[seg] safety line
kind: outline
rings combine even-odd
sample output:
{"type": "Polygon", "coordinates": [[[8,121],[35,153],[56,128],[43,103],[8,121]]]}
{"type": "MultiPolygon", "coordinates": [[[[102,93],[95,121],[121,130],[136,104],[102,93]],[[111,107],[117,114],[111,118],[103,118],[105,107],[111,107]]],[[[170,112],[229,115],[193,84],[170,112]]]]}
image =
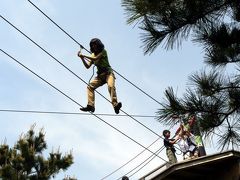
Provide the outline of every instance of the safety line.
{"type": "MultiPolygon", "coordinates": [[[[100,179],[101,180],[103,180],[107,178],[113,174],[118,171],[125,166],[135,159],[144,152],[145,152],[145,149],[143,150],[131,159],[115,170],[111,173],[100,179]]],[[[146,148],[149,148],[159,140],[161,138],[159,138],[157,139],[146,148]]]]}
{"type": "MultiPolygon", "coordinates": [[[[43,51],[48,55],[54,60],[66,69],[76,77],[86,84],[87,85],[89,84],[85,81],[79,76],[70,69],[65,65],[62,63],[56,58],[52,55],[46,50],[43,48],[33,40],[14,25],[9,21],[1,15],[1,18],[10,25],[24,36],[29,40],[43,51]]],[[[136,119],[132,117],[126,112],[120,109],[121,111],[122,112],[139,124],[141,125],[148,130],[157,136],[162,138],[163,140],[164,138],[154,131],[136,119]]],[[[111,103],[107,98],[100,93],[98,92],[100,91],[95,90],[95,92],[96,92],[102,97],[110,103],[111,103]]]]}
{"type": "MultiPolygon", "coordinates": [[[[62,28],[54,21],[45,13],[37,6],[32,2],[29,0],[27,1],[32,5],[40,12],[48,19],[63,32],[76,43],[83,49],[90,53],[92,53],[88,50],[75,39],[68,33],[62,28]]],[[[159,104],[162,105],[160,102],[144,91],[136,85],[130,81],[122,75],[115,70],[113,68],[113,71],[125,80],[136,88],[150,98],[159,104]]],[[[128,116],[127,112],[126,115],[128,116]]]]}
{"type": "MultiPolygon", "coordinates": [[[[92,53],[88,50],[74,38],[62,28],[53,20],[45,13],[36,5],[32,2],[32,1],[28,0],[27,1],[40,12],[49,20],[63,32],[69,37],[83,49],[87,51],[87,52],[91,54],[92,53]]],[[[163,104],[161,103],[150,95],[144,91],[136,85],[130,81],[114,69],[112,68],[113,71],[129,83],[140,91],[147,96],[153,100],[157,103],[161,105],[163,104]]],[[[155,132],[151,129],[137,120],[127,113],[121,109],[119,110],[124,113],[131,118],[144,127],[159,137],[163,139],[165,139],[157,133],[155,132]]],[[[111,103],[110,101],[96,90],[95,90],[98,94],[111,103]]]]}
{"type": "MultiPolygon", "coordinates": [[[[130,177],[131,177],[141,170],[143,168],[152,161],[155,157],[154,155],[150,155],[149,157],[144,160],[144,161],[134,168],[129,171],[129,172],[124,175],[130,177]],[[142,166],[140,165],[144,165],[142,167],[137,170],[137,171],[132,174],[128,176],[128,174],[129,174],[135,170],[139,167],[142,166]]],[[[154,152],[157,154],[158,154],[164,149],[164,145],[161,147],[156,151],[154,152]]],[[[116,180],[119,180],[123,177],[120,177],[116,180]]]]}
{"type": "Polygon", "coordinates": [[[144,94],[148,96],[150,98],[156,102],[160,105],[162,105],[160,102],[147,93],[140,88],[136,85],[130,81],[122,75],[116,71],[117,70],[112,69],[113,71],[125,80],[133,86],[144,94]]]}
{"type": "MultiPolygon", "coordinates": [[[[129,175],[129,177],[131,177],[137,173],[149,164],[156,156],[151,156],[144,162],[146,162],[143,166],[133,173],[134,174],[129,175]],[[147,161],[148,160],[150,161],[147,161]]],[[[164,148],[161,149],[160,147],[159,151],[160,152],[156,151],[156,154],[159,154],[164,148]]],[[[139,167],[144,163],[143,161],[143,163],[139,165],[139,167]]]]}
{"type": "Polygon", "coordinates": [[[68,33],[56,23],[46,14],[39,8],[33,3],[32,2],[28,0],[31,5],[32,5],[46,17],[55,25],[62,31],[70,38],[76,43],[83,49],[90,53],[92,53],[90,51],[83,46],[75,39],[68,33]]]}
{"type": "MultiPolygon", "coordinates": [[[[89,51],[80,44],[71,36],[63,29],[52,20],[43,12],[29,0],[28,1],[34,6],[43,14],[53,23],[67,35],[76,43],[79,45],[80,45],[80,47],[84,49],[88,52],[90,53],[90,51],[89,51]]],[[[114,69],[114,72],[120,76],[131,84],[139,90],[143,92],[144,94],[148,96],[155,101],[160,104],[162,104],[156,100],[146,93],[141,89],[132,83],[116,71],[114,69]]],[[[112,115],[106,114],[95,114],[98,115],[103,115],[110,116],[112,115]]],[[[133,116],[137,117],[141,117],[143,116],[139,115],[130,115],[133,116]]],[[[126,116],[124,115],[114,115],[117,116],[126,116]]],[[[157,116],[148,116],[147,117],[155,117],[157,116]]],[[[65,113],[68,114],[72,114],[72,113],[65,113]]],[[[54,113],[56,112],[52,112],[50,113],[54,113]]],[[[213,133],[217,135],[219,134],[213,133]]],[[[144,116],[142,117],[146,117],[146,116],[144,116]]],[[[73,113],[73,115],[74,114],[76,113],[73,113]]],[[[80,114],[79,112],[78,114],[80,114]]],[[[91,115],[90,113],[89,115],[91,115]]]]}
{"type": "MultiPolygon", "coordinates": [[[[87,51],[87,52],[91,54],[92,53],[88,50],[82,45],[74,38],[62,28],[53,20],[45,13],[36,5],[32,2],[33,1],[28,0],[27,1],[40,12],[48,19],[63,32],[69,37],[83,49],[87,51]]],[[[112,69],[113,71],[129,83],[140,91],[153,100],[159,104],[162,105],[160,102],[144,91],[136,85],[130,81],[122,75],[116,71],[117,70],[112,69]]]]}
{"type": "MultiPolygon", "coordinates": [[[[50,83],[46,80],[30,69],[26,66],[10,55],[6,52],[4,50],[0,49],[0,51],[1,51],[10,58],[20,65],[24,68],[26,69],[40,79],[49,85],[63,95],[73,102],[79,106],[84,107],[81,104],[76,101],[66,94],[50,83]]],[[[161,159],[166,162],[167,162],[166,160],[156,154],[152,151],[148,149],[143,145],[132,138],[109,123],[104,120],[98,116],[92,113],[91,114],[109,126],[123,135],[137,144],[147,150],[161,159]]]]}
{"type": "MultiPolygon", "coordinates": [[[[53,20],[45,13],[36,5],[33,2],[29,0],[27,0],[28,2],[40,12],[56,26],[69,37],[83,49],[87,51],[88,53],[92,53],[88,50],[82,45],[74,38],[62,28],[53,20]]],[[[113,68],[113,71],[125,80],[136,88],[150,98],[157,103],[161,105],[163,104],[161,103],[150,95],[144,91],[136,85],[130,81],[122,75],[115,70],[113,68]]],[[[146,128],[148,129],[149,128],[145,126],[145,125],[141,123],[136,120],[136,122],[137,122],[142,125],[146,128]]],[[[120,109],[120,110],[128,116],[130,114],[125,113],[124,111],[120,109]]],[[[149,131],[151,131],[155,134],[159,136],[159,135],[154,132],[151,130],[149,131]]]]}
{"type": "MultiPolygon", "coordinates": [[[[43,51],[48,55],[54,60],[64,67],[66,69],[76,77],[86,84],[88,85],[89,84],[85,81],[79,76],[66,66],[62,63],[56,58],[52,55],[46,50],[43,48],[28,36],[22,31],[19,29],[9,21],[1,15],[0,16],[1,18],[11,26],[24,36],[29,40],[43,51]]],[[[139,121],[135,118],[130,116],[128,113],[122,110],[120,111],[124,113],[125,113],[125,114],[136,122],[141,125],[148,130],[157,136],[163,139],[165,138],[161,136],[157,133],[139,121]]],[[[95,90],[98,94],[110,103],[111,103],[107,98],[100,93],[98,92],[100,91],[95,90]]],[[[182,152],[181,149],[177,148],[179,150],[182,152]]]]}
{"type": "MultiPolygon", "coordinates": [[[[144,150],[141,151],[141,152],[127,162],[121,166],[117,169],[115,170],[114,171],[103,178],[100,180],[103,180],[110,176],[121,169],[122,168],[128,164],[135,159],[140,155],[146,151],[144,150]]],[[[148,148],[154,144],[158,139],[159,141],[159,138],[156,140],[147,147],[148,148]]],[[[172,129],[175,124],[171,125],[172,126],[168,129],[172,129]]],[[[176,136],[174,136],[170,139],[172,139],[176,136]]]]}
{"type": "MultiPolygon", "coordinates": [[[[46,111],[30,110],[25,110],[9,109],[0,109],[0,112],[4,112],[17,113],[27,113],[44,114],[52,114],[69,115],[80,115],[89,116],[92,114],[86,113],[80,113],[70,112],[54,111],[46,111]]],[[[122,117],[126,117],[127,115],[114,114],[98,113],[94,113],[95,115],[102,116],[106,116],[117,117],[115,116],[122,117]]],[[[154,118],[157,116],[145,115],[132,115],[130,116],[141,118],[154,118]]]]}

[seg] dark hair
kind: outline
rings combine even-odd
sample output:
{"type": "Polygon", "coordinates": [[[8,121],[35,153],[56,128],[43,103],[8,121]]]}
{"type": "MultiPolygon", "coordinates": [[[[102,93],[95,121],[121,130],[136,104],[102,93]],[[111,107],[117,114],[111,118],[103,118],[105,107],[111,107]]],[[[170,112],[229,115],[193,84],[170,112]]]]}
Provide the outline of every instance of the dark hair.
{"type": "Polygon", "coordinates": [[[101,41],[101,40],[97,38],[93,38],[90,42],[90,51],[96,55],[103,51],[104,47],[104,45],[101,41]],[[93,45],[93,43],[96,47],[94,50],[93,45]]]}
{"type": "Polygon", "coordinates": [[[168,130],[164,130],[163,132],[163,136],[166,137],[166,134],[171,132],[168,130]]]}
{"type": "Polygon", "coordinates": [[[128,180],[130,179],[126,176],[124,176],[123,175],[122,180],[128,180]]]}

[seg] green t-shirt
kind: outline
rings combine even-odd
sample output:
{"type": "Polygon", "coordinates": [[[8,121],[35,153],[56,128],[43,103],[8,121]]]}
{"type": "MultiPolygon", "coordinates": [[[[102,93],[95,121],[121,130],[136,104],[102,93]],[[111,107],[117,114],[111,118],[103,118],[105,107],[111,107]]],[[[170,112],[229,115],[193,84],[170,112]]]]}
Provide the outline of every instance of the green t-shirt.
{"type": "Polygon", "coordinates": [[[202,146],[203,143],[202,142],[199,129],[196,124],[195,122],[192,128],[191,128],[189,124],[185,124],[184,127],[187,131],[191,132],[194,136],[195,144],[198,146],[202,146]]]}
{"type": "MultiPolygon", "coordinates": [[[[107,51],[105,49],[101,52],[102,54],[102,55],[100,59],[96,61],[94,61],[94,65],[98,66],[97,67],[97,74],[100,74],[104,72],[112,72],[111,66],[110,65],[108,59],[107,51]]],[[[93,55],[94,57],[94,54],[93,55]]]]}

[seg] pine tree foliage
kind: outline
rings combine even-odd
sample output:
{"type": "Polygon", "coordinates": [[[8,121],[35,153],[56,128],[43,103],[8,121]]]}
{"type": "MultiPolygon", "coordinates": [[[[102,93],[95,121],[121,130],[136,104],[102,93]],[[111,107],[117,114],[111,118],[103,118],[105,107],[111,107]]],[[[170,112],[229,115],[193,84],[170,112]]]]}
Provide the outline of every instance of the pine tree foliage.
{"type": "Polygon", "coordinates": [[[178,122],[177,117],[187,114],[195,114],[198,118],[198,123],[204,136],[217,136],[219,148],[222,150],[230,148],[239,148],[240,142],[240,68],[240,0],[151,0],[122,0],[122,5],[125,10],[129,24],[136,23],[143,32],[141,37],[145,54],[153,52],[159,45],[163,45],[167,50],[180,47],[183,41],[189,38],[196,44],[202,45],[205,53],[204,62],[213,70],[204,70],[192,74],[189,78],[189,86],[180,99],[174,92],[173,88],[169,87],[165,92],[165,100],[162,104],[162,108],[157,111],[158,116],[157,120],[163,124],[169,126],[178,122]],[[236,68],[230,75],[225,67],[231,64],[236,68]]]}
{"type": "Polygon", "coordinates": [[[122,5],[125,9],[126,15],[127,13],[128,23],[138,23],[140,28],[144,30],[145,33],[142,36],[144,47],[145,53],[150,53],[154,51],[156,47],[160,45],[164,40],[166,49],[181,45],[182,40],[187,39],[190,34],[200,28],[207,28],[212,25],[213,22],[218,22],[219,25],[223,21],[226,14],[231,17],[238,21],[240,12],[239,7],[239,0],[196,0],[194,1],[188,0],[122,0],[122,5]]]}
{"type": "Polygon", "coordinates": [[[32,126],[26,134],[21,136],[14,146],[14,147],[10,148],[7,144],[0,145],[0,177],[4,180],[12,179],[13,180],[24,180],[28,179],[31,180],[45,180],[49,179],[54,176],[62,170],[67,170],[73,163],[73,157],[71,153],[63,155],[59,151],[50,153],[48,158],[43,158],[43,151],[47,149],[47,145],[45,141],[45,135],[42,128],[37,134],[32,126]]]}
{"type": "Polygon", "coordinates": [[[224,66],[228,64],[229,63],[236,63],[240,62],[240,43],[239,45],[240,37],[240,33],[239,26],[240,24],[234,23],[236,24],[233,23],[229,24],[223,24],[219,25],[213,24],[209,27],[204,28],[200,28],[196,33],[194,41],[201,43],[204,47],[206,52],[206,56],[205,61],[208,64],[214,66],[212,67],[219,66],[224,66]]]}

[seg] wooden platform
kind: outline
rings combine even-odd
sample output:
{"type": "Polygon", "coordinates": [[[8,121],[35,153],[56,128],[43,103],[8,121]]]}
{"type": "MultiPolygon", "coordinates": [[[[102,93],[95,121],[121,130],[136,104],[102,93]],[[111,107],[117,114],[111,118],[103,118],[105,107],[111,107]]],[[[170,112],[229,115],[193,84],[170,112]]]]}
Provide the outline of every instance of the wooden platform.
{"type": "Polygon", "coordinates": [[[240,152],[236,151],[228,151],[220,153],[201,157],[195,159],[182,161],[175,164],[171,166],[167,167],[167,163],[157,168],[140,179],[141,180],[191,180],[195,179],[212,180],[240,180],[240,152]]]}

